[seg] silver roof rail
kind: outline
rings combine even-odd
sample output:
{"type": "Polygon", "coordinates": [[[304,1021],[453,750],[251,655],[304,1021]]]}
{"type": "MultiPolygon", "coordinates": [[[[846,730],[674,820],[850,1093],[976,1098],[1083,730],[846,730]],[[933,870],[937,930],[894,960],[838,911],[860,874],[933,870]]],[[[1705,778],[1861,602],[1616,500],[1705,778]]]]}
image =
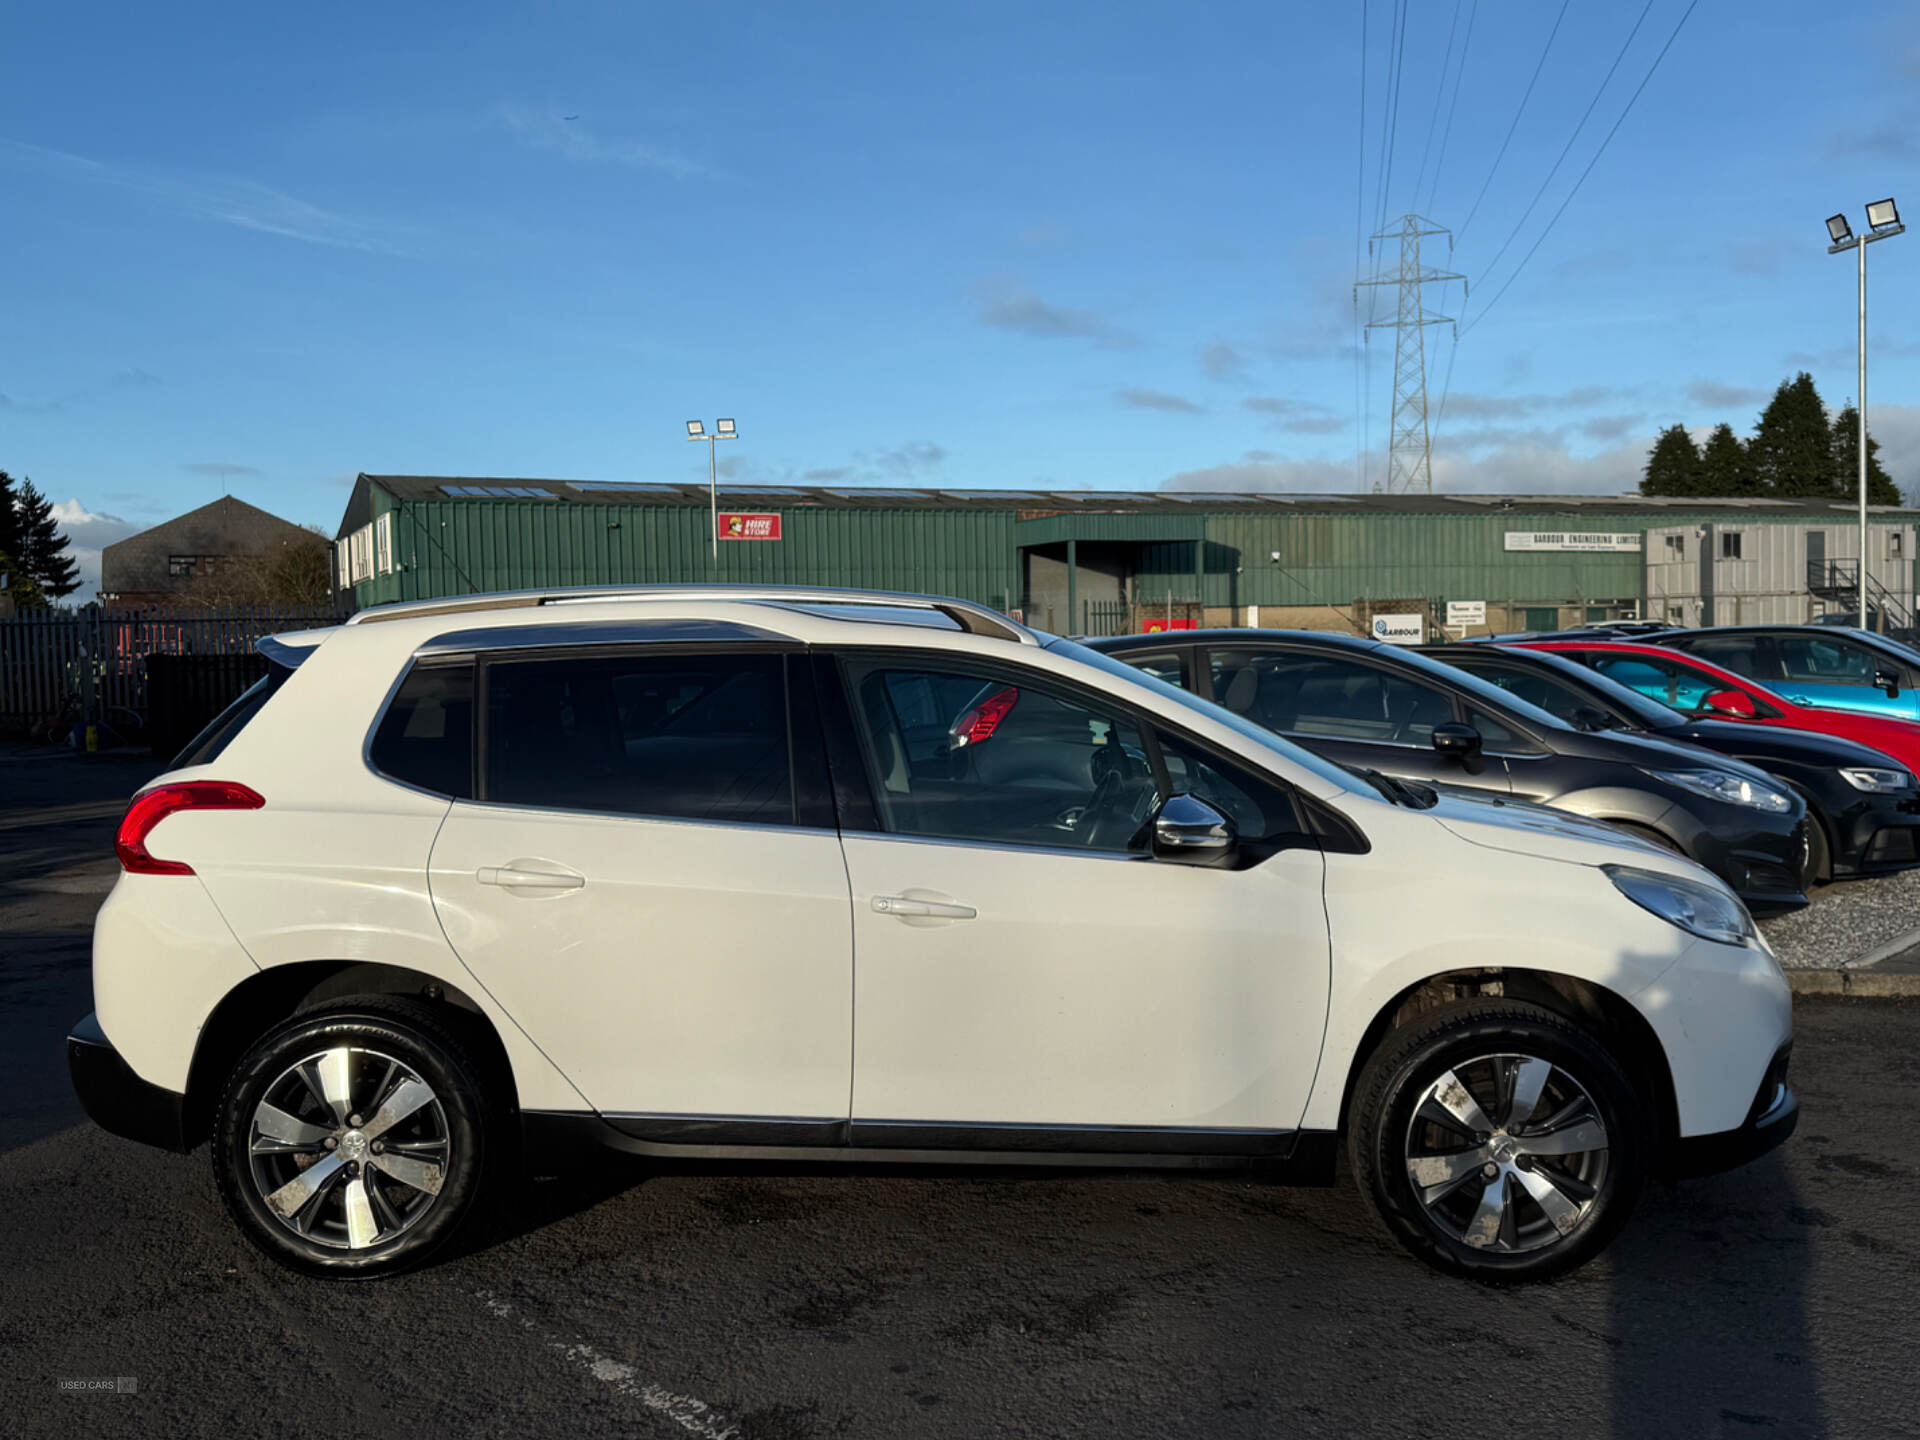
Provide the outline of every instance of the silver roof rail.
{"type": "Polygon", "coordinates": [[[896,609],[916,609],[944,616],[964,632],[1032,645],[1041,643],[1033,631],[987,606],[960,599],[911,593],[801,586],[709,585],[637,585],[566,587],[454,596],[370,607],[353,615],[346,623],[352,625],[402,619],[581,602],[633,600],[712,600],[792,606],[861,606],[896,609]]]}

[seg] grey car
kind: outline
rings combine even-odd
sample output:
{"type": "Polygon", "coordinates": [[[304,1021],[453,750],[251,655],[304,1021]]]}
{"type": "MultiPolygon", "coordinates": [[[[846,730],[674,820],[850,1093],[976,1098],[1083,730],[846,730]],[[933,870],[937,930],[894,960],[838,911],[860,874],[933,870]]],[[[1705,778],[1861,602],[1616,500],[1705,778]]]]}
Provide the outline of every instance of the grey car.
{"type": "Polygon", "coordinates": [[[1509,795],[1606,821],[1690,857],[1721,877],[1756,911],[1776,912],[1804,907],[1811,877],[1806,801],[1757,767],[1686,744],[1615,732],[1586,733],[1495,685],[1406,649],[1350,636],[1310,632],[1225,629],[1096,639],[1089,645],[1174,684],[1194,690],[1338,763],[1398,779],[1509,795]]]}

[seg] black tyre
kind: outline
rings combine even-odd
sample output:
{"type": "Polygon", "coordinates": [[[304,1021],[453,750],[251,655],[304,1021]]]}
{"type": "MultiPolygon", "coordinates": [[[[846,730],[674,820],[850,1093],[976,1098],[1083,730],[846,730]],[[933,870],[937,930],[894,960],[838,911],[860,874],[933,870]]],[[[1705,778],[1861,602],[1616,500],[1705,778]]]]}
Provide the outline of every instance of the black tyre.
{"type": "Polygon", "coordinates": [[[419,1264],[447,1243],[474,1216],[487,1174],[492,1113],[482,1068],[458,1032],[433,1006],[376,996],[297,1015],[265,1036],[236,1063],[213,1120],[212,1159],[222,1197],[242,1229],[268,1255],[306,1273],[341,1278],[382,1277],[419,1264]]]}
{"type": "Polygon", "coordinates": [[[1604,1043],[1585,1027],[1539,1005],[1501,999],[1475,999],[1444,1005],[1389,1035],[1368,1061],[1355,1088],[1349,1127],[1349,1155],[1357,1183],[1375,1211],[1405,1248],[1441,1269],[1481,1280],[1513,1282],[1547,1278],[1578,1266],[1602,1249],[1625,1222],[1637,1198],[1653,1138],[1649,1109],[1604,1043]]]}

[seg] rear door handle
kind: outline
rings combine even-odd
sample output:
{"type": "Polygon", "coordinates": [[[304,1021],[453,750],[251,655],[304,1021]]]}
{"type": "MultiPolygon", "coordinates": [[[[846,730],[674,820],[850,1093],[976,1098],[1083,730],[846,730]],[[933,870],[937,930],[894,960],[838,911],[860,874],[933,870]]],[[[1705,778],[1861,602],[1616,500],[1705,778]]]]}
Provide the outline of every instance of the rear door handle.
{"type": "Polygon", "coordinates": [[[561,890],[579,888],[585,884],[585,878],[577,873],[540,871],[505,866],[501,867],[483,867],[476,872],[477,883],[513,888],[561,890]]]}
{"type": "Polygon", "coordinates": [[[969,905],[922,900],[901,896],[874,896],[870,906],[875,913],[900,917],[919,917],[953,919],[971,919],[977,917],[977,909],[969,905]]]}

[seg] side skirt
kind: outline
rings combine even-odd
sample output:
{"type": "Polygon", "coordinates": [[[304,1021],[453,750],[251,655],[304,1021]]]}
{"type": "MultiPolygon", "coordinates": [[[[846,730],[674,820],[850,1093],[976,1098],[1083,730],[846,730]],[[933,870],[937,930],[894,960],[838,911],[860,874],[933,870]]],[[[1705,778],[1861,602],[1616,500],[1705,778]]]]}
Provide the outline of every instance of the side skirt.
{"type": "Polygon", "coordinates": [[[528,1111],[520,1117],[529,1162],[555,1167],[606,1150],[666,1161],[724,1161],[803,1165],[902,1165],[997,1168],[1004,1167],[1252,1172],[1264,1179],[1311,1186],[1332,1184],[1339,1139],[1332,1131],[1229,1131],[1149,1128],[884,1125],[838,1121],[744,1117],[602,1115],[589,1112],[528,1111]]]}

